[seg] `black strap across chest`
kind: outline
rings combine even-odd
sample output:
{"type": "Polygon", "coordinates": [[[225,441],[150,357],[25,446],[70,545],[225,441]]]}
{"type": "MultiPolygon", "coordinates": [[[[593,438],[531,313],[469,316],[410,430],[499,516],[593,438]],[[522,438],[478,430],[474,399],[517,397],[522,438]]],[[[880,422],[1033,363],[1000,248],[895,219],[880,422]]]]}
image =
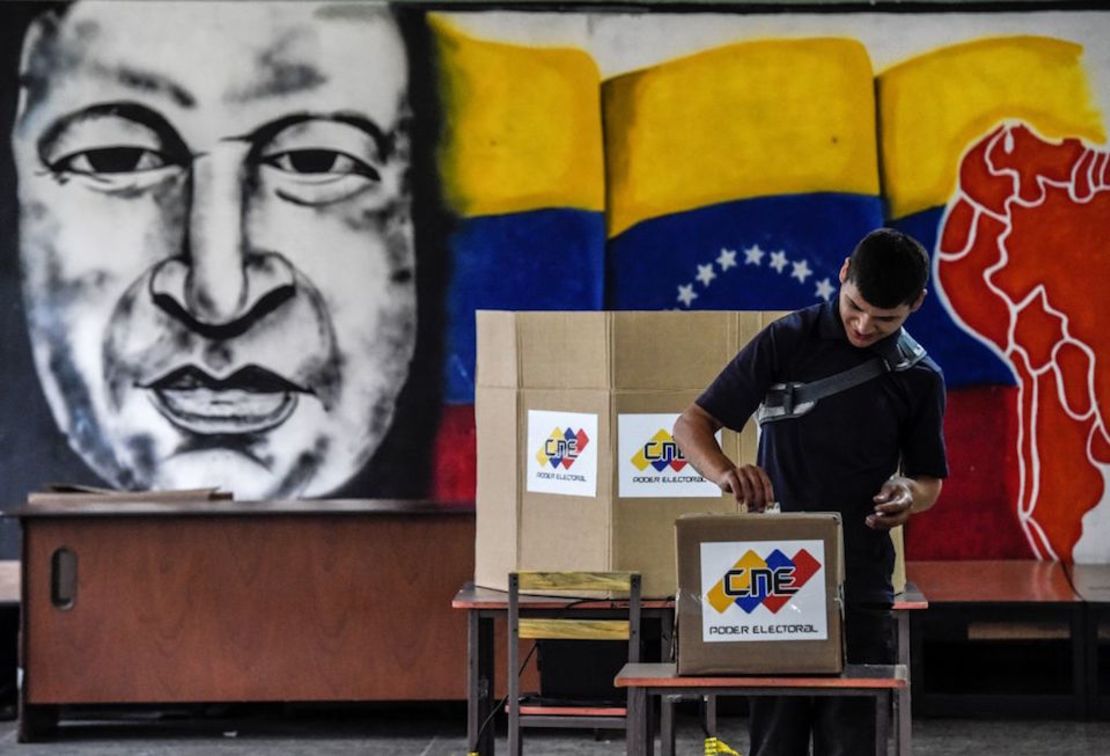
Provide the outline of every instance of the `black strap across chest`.
{"type": "Polygon", "coordinates": [[[762,424],[798,417],[809,411],[822,399],[862,384],[888,372],[899,372],[911,368],[926,356],[926,351],[904,329],[900,329],[897,339],[890,340],[883,351],[867,361],[847,370],[808,383],[794,382],[779,383],[771,386],[756,414],[757,423],[762,424]]]}

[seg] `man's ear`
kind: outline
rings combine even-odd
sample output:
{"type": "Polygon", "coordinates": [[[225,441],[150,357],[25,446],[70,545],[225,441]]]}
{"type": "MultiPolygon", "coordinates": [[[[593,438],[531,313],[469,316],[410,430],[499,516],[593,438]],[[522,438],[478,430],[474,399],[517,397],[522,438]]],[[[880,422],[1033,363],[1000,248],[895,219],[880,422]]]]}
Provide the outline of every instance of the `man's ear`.
{"type": "Polygon", "coordinates": [[[910,308],[911,313],[919,309],[922,305],[924,301],[927,294],[927,289],[922,289],[922,290],[910,308]]]}
{"type": "Polygon", "coordinates": [[[839,280],[841,284],[847,283],[850,267],[850,258],[845,258],[839,273],[839,280]]]}

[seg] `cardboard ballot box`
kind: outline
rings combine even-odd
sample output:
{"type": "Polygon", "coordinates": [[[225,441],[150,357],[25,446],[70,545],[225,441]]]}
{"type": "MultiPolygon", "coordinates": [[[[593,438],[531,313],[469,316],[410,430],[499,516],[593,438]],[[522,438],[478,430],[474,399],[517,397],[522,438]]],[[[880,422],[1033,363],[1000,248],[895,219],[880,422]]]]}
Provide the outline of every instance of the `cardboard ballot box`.
{"type": "Polygon", "coordinates": [[[678,649],[678,674],[739,674],[840,673],[844,663],[843,616],[843,553],[840,515],[833,513],[786,513],[778,514],[688,515],[680,517],[675,524],[679,589],[677,599],[678,649]]]}
{"type": "MultiPolygon", "coordinates": [[[[504,591],[510,570],[633,570],[641,572],[645,597],[672,596],[675,591],[673,522],[683,512],[735,512],[734,500],[700,477],[678,452],[670,434],[676,417],[696,398],[743,345],[781,313],[741,312],[519,312],[481,311],[477,313],[477,521],[475,583],[504,591]]],[[[756,441],[754,422],[739,435],[724,430],[719,438],[727,455],[736,460],[755,461],[756,441]]]]}

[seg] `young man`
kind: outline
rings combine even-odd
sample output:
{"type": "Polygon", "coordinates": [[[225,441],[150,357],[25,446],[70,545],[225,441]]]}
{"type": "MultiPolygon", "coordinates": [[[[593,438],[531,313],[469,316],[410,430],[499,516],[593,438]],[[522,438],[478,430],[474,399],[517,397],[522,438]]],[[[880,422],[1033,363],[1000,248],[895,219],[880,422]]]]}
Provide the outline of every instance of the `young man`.
{"type": "MultiPolygon", "coordinates": [[[[898,231],[882,228],[865,236],[839,271],[841,286],[837,300],[793,313],[767,327],[730,362],[709,388],[680,416],[673,436],[694,467],[751,510],[760,511],[776,500],[784,511],[834,511],[842,514],[846,565],[846,637],[849,663],[893,664],[894,648],[891,618],[893,548],[887,531],[934,504],[948,470],[941,427],[946,398],[940,368],[914,348],[900,327],[925,299],[929,257],[919,243],[898,231]],[[870,361],[879,354],[887,367],[876,377],[793,409],[771,387],[785,383],[805,384],[842,373],[870,361]],[[723,454],[713,435],[721,426],[739,431],[762,403],[775,409],[764,413],[757,464],[738,466],[723,454]]],[[[751,754],[757,756],[806,754],[811,730],[815,755],[874,753],[874,719],[869,700],[845,698],[754,698],[751,709],[751,754]]]]}

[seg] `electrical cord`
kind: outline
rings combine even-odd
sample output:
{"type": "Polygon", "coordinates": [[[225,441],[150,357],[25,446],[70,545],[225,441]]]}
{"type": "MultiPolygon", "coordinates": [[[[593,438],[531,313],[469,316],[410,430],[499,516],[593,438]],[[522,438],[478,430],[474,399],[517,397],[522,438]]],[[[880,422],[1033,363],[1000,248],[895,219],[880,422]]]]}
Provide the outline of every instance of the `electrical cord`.
{"type": "MultiPolygon", "coordinates": [[[[494,706],[489,714],[480,726],[477,734],[476,741],[480,743],[483,735],[486,728],[496,715],[505,705],[508,699],[508,694],[494,706]]],[[[538,647],[534,644],[523,661],[517,673],[518,677],[522,675],[525,668],[538,647]]]]}

